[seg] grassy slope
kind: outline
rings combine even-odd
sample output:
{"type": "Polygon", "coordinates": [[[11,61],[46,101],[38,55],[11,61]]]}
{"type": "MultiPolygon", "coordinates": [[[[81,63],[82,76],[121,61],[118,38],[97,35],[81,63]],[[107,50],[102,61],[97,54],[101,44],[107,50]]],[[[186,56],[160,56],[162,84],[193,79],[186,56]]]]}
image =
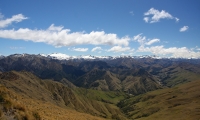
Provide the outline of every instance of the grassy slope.
{"type": "Polygon", "coordinates": [[[200,75],[198,74],[196,74],[192,72],[185,70],[179,70],[179,72],[176,72],[172,74],[170,79],[166,80],[167,86],[174,86],[179,84],[186,83],[189,81],[192,81],[197,79],[200,78],[200,75]]]}
{"type": "MultiPolygon", "coordinates": [[[[143,120],[148,119],[188,119],[190,118],[195,119],[200,118],[200,108],[199,104],[200,99],[198,91],[200,90],[199,85],[200,85],[200,81],[194,81],[178,86],[172,88],[168,88],[154,91],[127,99],[127,95],[122,92],[109,92],[80,88],[75,88],[71,89],[65,86],[61,83],[49,80],[41,80],[32,74],[28,72],[9,72],[2,77],[2,74],[0,77],[1,78],[0,83],[7,87],[10,91],[14,91],[17,96],[21,96],[19,101],[26,110],[23,111],[19,110],[20,111],[19,115],[34,118],[33,113],[37,112],[42,118],[48,119],[52,118],[65,119],[81,119],[77,116],[82,116],[82,119],[88,118],[89,119],[99,119],[92,116],[98,116],[102,118],[113,119],[126,119],[119,108],[116,106],[117,104],[122,108],[123,112],[132,119],[139,119],[143,120]],[[120,100],[121,102],[118,104],[120,100]]],[[[192,74],[181,74],[181,72],[178,72],[180,77],[187,77],[195,79],[199,76],[188,76],[192,74]]]]}
{"type": "Polygon", "coordinates": [[[101,91],[89,89],[79,88],[75,90],[77,94],[77,96],[84,105],[93,109],[93,112],[99,113],[103,117],[115,119],[125,119],[125,117],[122,113],[120,109],[117,107],[117,103],[122,100],[128,95],[126,95],[122,92],[101,91]]]}
{"type": "Polygon", "coordinates": [[[196,80],[200,78],[200,76],[197,72],[191,71],[185,68],[178,66],[170,66],[170,67],[162,69],[159,73],[158,76],[160,76],[162,81],[164,84],[165,85],[169,87],[172,87],[176,85],[186,83],[190,81],[196,80]]]}
{"type": "Polygon", "coordinates": [[[13,72],[8,72],[8,74],[1,75],[0,77],[2,77],[0,81],[0,83],[7,87],[8,89],[13,91],[27,99],[32,99],[33,101],[38,100],[41,105],[49,104],[55,105],[63,109],[68,109],[75,110],[80,112],[103,117],[101,118],[125,119],[124,115],[122,114],[120,110],[116,105],[119,101],[125,98],[124,94],[120,92],[106,92],[94,90],[85,89],[81,88],[74,88],[74,90],[71,89],[65,86],[61,83],[50,80],[41,80],[32,74],[28,72],[19,72],[11,71],[13,72]]]}
{"type": "Polygon", "coordinates": [[[134,97],[132,97],[126,100],[122,101],[118,104],[122,109],[131,119],[144,120],[169,120],[173,119],[180,120],[186,120],[191,119],[195,120],[200,119],[200,95],[199,93],[200,89],[199,84],[200,86],[200,80],[190,82],[172,88],[168,88],[151,92],[141,95],[134,97]]]}
{"type": "Polygon", "coordinates": [[[0,86],[0,94],[1,98],[0,111],[0,119],[23,119],[38,120],[42,119],[51,120],[59,119],[60,120],[67,120],[65,119],[72,120],[100,120],[103,118],[96,117],[88,114],[80,113],[76,111],[62,108],[55,105],[49,102],[44,102],[44,101],[27,98],[25,98],[20,95],[16,94],[16,93],[9,90],[5,87],[4,86],[0,86]]]}
{"type": "Polygon", "coordinates": [[[162,88],[163,87],[159,85],[158,82],[157,82],[153,79],[149,77],[141,77],[135,76],[137,77],[133,76],[127,76],[125,80],[122,82],[123,84],[124,91],[126,91],[131,94],[136,95],[148,92],[149,91],[151,91],[162,88]]]}

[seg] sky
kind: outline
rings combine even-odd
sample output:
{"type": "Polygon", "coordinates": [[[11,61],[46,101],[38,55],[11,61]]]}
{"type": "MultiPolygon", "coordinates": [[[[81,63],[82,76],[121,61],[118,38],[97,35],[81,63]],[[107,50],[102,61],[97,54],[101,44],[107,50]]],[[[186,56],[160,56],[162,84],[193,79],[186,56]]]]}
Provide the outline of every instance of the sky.
{"type": "Polygon", "coordinates": [[[105,56],[110,56],[129,55],[133,56],[144,55],[156,55],[162,57],[200,58],[200,0],[118,0],[61,0],[57,1],[53,0],[21,0],[17,1],[7,0],[0,0],[0,55],[7,55],[19,53],[38,54],[62,53],[72,56],[86,55],[105,56]]]}

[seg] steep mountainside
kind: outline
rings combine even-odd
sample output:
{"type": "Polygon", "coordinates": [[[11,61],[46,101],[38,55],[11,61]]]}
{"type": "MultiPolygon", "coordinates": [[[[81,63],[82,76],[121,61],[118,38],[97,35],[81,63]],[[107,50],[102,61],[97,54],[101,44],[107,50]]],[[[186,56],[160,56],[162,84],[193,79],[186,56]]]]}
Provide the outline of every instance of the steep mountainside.
{"type": "Polygon", "coordinates": [[[43,103],[48,104],[46,103],[50,103],[64,109],[72,109],[81,112],[101,117],[106,118],[118,118],[122,119],[125,118],[117,106],[116,107],[117,102],[112,101],[110,101],[111,97],[115,97],[117,101],[124,99],[127,96],[123,93],[105,92],[86,91],[85,95],[83,97],[81,92],[86,90],[78,88],[71,89],[62,83],[50,80],[42,80],[32,74],[28,72],[23,71],[21,72],[11,71],[13,72],[5,72],[0,74],[0,84],[1,84],[6,87],[10,90],[15,91],[17,95],[18,94],[22,96],[27,99],[38,100],[43,103]],[[93,94],[93,98],[87,95],[91,93],[89,92],[97,93],[96,98],[95,96],[94,98],[95,94],[93,94]],[[100,95],[104,96],[102,97],[98,96],[100,95]]]}
{"type": "Polygon", "coordinates": [[[165,87],[170,87],[198,79],[200,76],[200,60],[196,59],[155,59],[150,57],[142,58],[123,57],[113,58],[109,58],[101,59],[93,57],[92,59],[82,59],[58,60],[50,57],[46,57],[39,55],[33,55],[25,54],[21,55],[17,54],[15,55],[11,55],[0,59],[0,71],[3,72],[14,70],[18,71],[25,70],[30,72],[42,79],[52,79],[59,82],[64,83],[70,87],[76,87],[73,84],[77,86],[91,89],[107,91],[118,91],[118,90],[127,92],[127,93],[135,95],[145,93],[149,91],[156,90],[165,87]]]}
{"type": "Polygon", "coordinates": [[[44,119],[53,120],[57,119],[62,120],[81,120],[103,120],[103,118],[97,117],[87,114],[78,112],[70,109],[66,109],[59,107],[54,104],[53,104],[50,102],[45,102],[40,100],[34,99],[32,99],[25,97],[19,93],[14,92],[6,87],[1,85],[0,88],[0,103],[1,101],[0,108],[0,119],[5,120],[42,120],[44,119]]]}
{"type": "Polygon", "coordinates": [[[88,88],[92,88],[94,89],[107,91],[111,90],[109,91],[120,90],[121,88],[121,81],[113,74],[108,71],[96,69],[94,69],[92,70],[75,81],[75,85],[82,87],[88,88]]]}
{"type": "MultiPolygon", "coordinates": [[[[73,83],[67,82],[64,84],[55,81],[49,80],[42,80],[37,77],[29,72],[24,71],[20,72],[13,71],[7,72],[0,73],[0,114],[0,118],[5,119],[31,119],[35,120],[46,119],[59,119],[63,120],[68,119],[87,119],[96,120],[105,118],[108,119],[120,119],[118,120],[133,119],[143,120],[160,119],[178,119],[182,120],[191,119],[199,119],[200,117],[199,113],[200,105],[199,89],[200,81],[196,80],[180,85],[170,88],[166,88],[134,96],[132,95],[125,94],[119,91],[115,92],[107,91],[107,92],[96,90],[80,88],[74,86],[70,88],[66,86],[73,83]]],[[[137,75],[142,71],[138,71],[137,75]]]]}
{"type": "Polygon", "coordinates": [[[149,57],[141,58],[136,57],[96,58],[93,56],[88,56],[92,59],[78,58],[80,59],[64,59],[60,60],[47,56],[23,54],[23,55],[16,54],[0,58],[0,119],[69,119],[117,119],[121,120],[130,119],[136,119],[140,120],[151,119],[200,119],[199,112],[199,92],[200,66],[200,60],[196,59],[157,59],[149,57]]]}

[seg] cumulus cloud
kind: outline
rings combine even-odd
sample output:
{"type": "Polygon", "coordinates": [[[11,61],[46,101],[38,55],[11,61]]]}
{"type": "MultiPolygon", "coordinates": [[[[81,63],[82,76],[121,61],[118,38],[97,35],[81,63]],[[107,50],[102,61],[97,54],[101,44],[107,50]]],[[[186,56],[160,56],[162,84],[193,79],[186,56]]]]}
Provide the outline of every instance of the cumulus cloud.
{"type": "Polygon", "coordinates": [[[190,28],[187,26],[182,26],[184,27],[180,28],[179,32],[180,30],[180,32],[184,32],[188,30],[190,28]]]}
{"type": "Polygon", "coordinates": [[[123,47],[119,46],[115,46],[106,51],[111,52],[130,52],[135,50],[133,49],[132,49],[129,47],[123,47]]]}
{"type": "Polygon", "coordinates": [[[152,23],[159,22],[160,19],[175,19],[178,23],[179,19],[177,17],[173,17],[172,15],[165,11],[164,10],[160,11],[153,8],[150,9],[146,12],[144,14],[145,18],[144,16],[144,21],[148,23],[148,22],[152,23]],[[149,16],[152,15],[152,17],[146,17],[149,16]]]}
{"type": "Polygon", "coordinates": [[[91,50],[92,52],[104,50],[100,47],[96,47],[91,50]]]}
{"type": "Polygon", "coordinates": [[[200,58],[200,52],[197,52],[193,50],[191,50],[185,47],[181,47],[179,48],[175,47],[165,48],[162,44],[161,46],[157,46],[147,47],[141,46],[138,48],[138,52],[150,52],[157,55],[168,56],[175,58],[200,58]]]}
{"type": "Polygon", "coordinates": [[[69,48],[69,50],[80,52],[87,52],[88,50],[88,48],[78,48],[72,47],[74,48],[69,48]]]}
{"type": "Polygon", "coordinates": [[[199,48],[198,47],[191,49],[186,48],[188,47],[172,47],[166,48],[162,45],[154,46],[147,47],[146,45],[151,45],[156,42],[160,42],[160,39],[154,39],[147,41],[146,37],[144,36],[141,35],[143,34],[139,34],[135,36],[134,37],[133,39],[139,43],[140,43],[140,45],[138,49],[137,48],[136,52],[147,52],[160,56],[167,57],[165,56],[176,58],[200,58],[200,51],[198,51],[199,48]]]}
{"type": "Polygon", "coordinates": [[[3,19],[3,16],[0,12],[0,28],[4,28],[13,23],[13,22],[17,22],[15,23],[20,22],[23,20],[28,19],[28,18],[21,14],[13,15],[11,18],[3,19]]]}
{"type": "Polygon", "coordinates": [[[58,46],[60,47],[64,46],[81,45],[85,44],[98,45],[111,45],[128,46],[130,38],[126,36],[121,38],[119,38],[116,34],[110,33],[108,33],[108,34],[103,31],[93,31],[89,33],[81,32],[70,32],[70,29],[63,29],[63,27],[61,26],[54,26],[54,24],[52,24],[48,29],[44,30],[40,30],[34,29],[34,30],[27,28],[21,28],[17,30],[11,29],[13,30],[0,30],[0,37],[3,38],[7,38],[17,40],[21,40],[37,42],[43,42],[54,46],[58,46]]]}

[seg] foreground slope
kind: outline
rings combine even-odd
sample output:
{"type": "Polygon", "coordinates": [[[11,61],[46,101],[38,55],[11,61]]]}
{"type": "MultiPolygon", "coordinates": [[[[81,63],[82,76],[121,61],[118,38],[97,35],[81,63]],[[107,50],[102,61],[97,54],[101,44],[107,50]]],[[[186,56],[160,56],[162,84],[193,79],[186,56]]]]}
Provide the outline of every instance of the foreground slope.
{"type": "Polygon", "coordinates": [[[62,120],[87,120],[102,120],[102,118],[96,117],[91,115],[78,112],[73,110],[67,109],[62,108],[55,105],[49,102],[46,102],[39,100],[27,98],[25,98],[22,96],[12,91],[1,85],[0,88],[0,103],[1,101],[0,108],[0,119],[5,120],[43,120],[41,119],[49,120],[53,120],[57,119],[62,120]]]}
{"type": "Polygon", "coordinates": [[[0,73],[0,103],[1,101],[0,110],[0,114],[3,119],[14,119],[12,118],[21,119],[64,119],[116,119],[123,120],[128,119],[149,120],[153,119],[161,120],[178,119],[176,120],[196,119],[200,119],[200,93],[199,95],[200,87],[200,80],[196,80],[179,85],[177,85],[171,88],[165,88],[142,94],[136,96],[132,95],[125,94],[120,91],[115,92],[113,91],[101,91],[89,89],[74,87],[69,88],[66,84],[72,84],[69,82],[65,82],[65,85],[59,82],[54,81],[50,80],[42,80],[37,77],[30,72],[22,71],[20,72],[13,71],[9,72],[0,73]]]}
{"type": "Polygon", "coordinates": [[[121,101],[118,105],[128,117],[132,119],[143,120],[169,120],[173,119],[180,120],[187,120],[189,119],[196,120],[200,119],[200,92],[199,94],[200,88],[200,80],[195,80],[197,81],[193,81],[180,85],[176,86],[172,88],[167,88],[160,90],[153,91],[148,93],[132,97],[128,99],[121,101]]]}
{"type": "Polygon", "coordinates": [[[26,99],[30,99],[33,101],[37,100],[41,101],[39,103],[49,104],[49,103],[60,108],[61,109],[68,109],[75,110],[79,112],[85,113],[104,118],[114,118],[125,119],[124,115],[122,114],[120,110],[116,105],[119,101],[123,99],[126,95],[120,92],[106,92],[100,91],[100,92],[93,90],[87,90],[83,88],[70,88],[63,84],[62,83],[50,80],[42,80],[37,77],[31,73],[24,71],[19,72],[13,71],[9,72],[5,72],[0,74],[0,84],[7,87],[10,90],[21,96],[26,99]],[[112,102],[111,98],[115,98],[117,100],[113,101],[112,102]]]}

